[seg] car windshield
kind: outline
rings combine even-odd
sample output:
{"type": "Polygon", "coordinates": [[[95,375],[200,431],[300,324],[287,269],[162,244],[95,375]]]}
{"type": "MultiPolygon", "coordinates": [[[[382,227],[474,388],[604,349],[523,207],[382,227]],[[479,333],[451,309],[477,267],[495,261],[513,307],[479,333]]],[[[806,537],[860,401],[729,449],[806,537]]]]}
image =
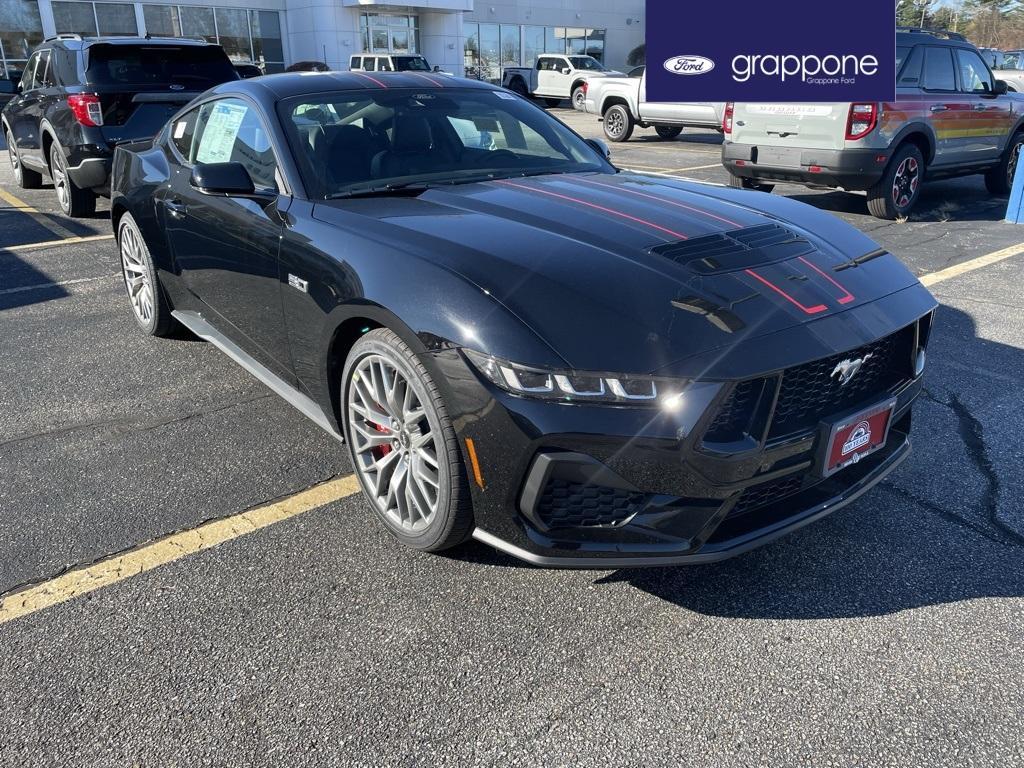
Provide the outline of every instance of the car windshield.
{"type": "Polygon", "coordinates": [[[569,60],[574,69],[581,70],[605,71],[604,66],[591,56],[570,56],[569,60]]]}
{"type": "Polygon", "coordinates": [[[505,91],[446,87],[421,90],[393,88],[301,96],[282,101],[277,107],[311,197],[334,197],[406,187],[415,184],[447,184],[537,174],[611,170],[610,166],[588,144],[544,111],[505,91]]]}
{"type": "Polygon", "coordinates": [[[1002,69],[1021,69],[1020,64],[1020,54],[1016,52],[1005,53],[1002,69]]]}
{"type": "Polygon", "coordinates": [[[419,56],[393,56],[394,67],[396,71],[430,71],[430,67],[425,59],[419,56]]]}
{"type": "Polygon", "coordinates": [[[216,46],[174,46],[166,45],[154,46],[115,44],[97,44],[89,47],[87,73],[88,83],[109,85],[124,84],[181,84],[189,90],[205,90],[215,85],[238,78],[236,71],[222,49],[216,46]]]}

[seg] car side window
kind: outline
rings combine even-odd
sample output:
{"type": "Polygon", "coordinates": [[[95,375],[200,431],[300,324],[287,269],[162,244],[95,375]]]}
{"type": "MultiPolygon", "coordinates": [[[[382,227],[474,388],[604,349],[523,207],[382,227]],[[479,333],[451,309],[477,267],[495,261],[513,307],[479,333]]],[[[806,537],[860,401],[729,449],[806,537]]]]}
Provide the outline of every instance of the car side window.
{"type": "Polygon", "coordinates": [[[246,168],[256,188],[277,191],[277,162],[266,126],[255,108],[251,104],[236,98],[226,98],[205,103],[199,108],[197,137],[192,154],[195,163],[209,163],[238,162],[246,168]]]}
{"type": "Polygon", "coordinates": [[[199,111],[197,107],[174,121],[170,129],[170,141],[186,163],[190,162],[193,140],[199,111]]]}
{"type": "Polygon", "coordinates": [[[40,58],[36,70],[36,87],[41,88],[47,88],[55,85],[53,70],[51,63],[51,50],[40,51],[40,58]]]}
{"type": "Polygon", "coordinates": [[[376,71],[376,59],[372,57],[365,57],[363,61],[363,68],[367,71],[376,71]]]}
{"type": "Polygon", "coordinates": [[[350,60],[350,69],[356,69],[360,68],[361,62],[361,57],[357,56],[352,56],[350,60]]]}
{"type": "Polygon", "coordinates": [[[951,49],[947,47],[933,46],[927,46],[925,52],[922,88],[929,91],[947,91],[951,92],[956,90],[956,81],[951,49]]]}
{"type": "Polygon", "coordinates": [[[965,49],[957,49],[956,53],[960,75],[961,89],[966,92],[983,93],[990,93],[994,90],[991,73],[980,56],[973,51],[965,49]]]}
{"type": "Polygon", "coordinates": [[[393,71],[390,59],[386,57],[379,60],[379,71],[393,71]]]}
{"type": "Polygon", "coordinates": [[[35,52],[29,59],[24,69],[21,81],[21,87],[23,92],[31,91],[35,87],[35,72],[36,66],[40,58],[40,52],[35,52]]]}
{"type": "Polygon", "coordinates": [[[897,86],[916,87],[920,84],[922,66],[925,48],[917,47],[912,50],[900,75],[897,86]]]}

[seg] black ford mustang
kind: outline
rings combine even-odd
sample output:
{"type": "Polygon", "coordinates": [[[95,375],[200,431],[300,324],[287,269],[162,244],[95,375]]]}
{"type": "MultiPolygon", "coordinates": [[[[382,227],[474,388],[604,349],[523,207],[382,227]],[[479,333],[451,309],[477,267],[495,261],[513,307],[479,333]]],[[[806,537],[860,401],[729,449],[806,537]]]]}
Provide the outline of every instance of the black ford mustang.
{"type": "Polygon", "coordinates": [[[495,86],[420,73],[307,73],[232,82],[210,91],[176,116],[152,142],[119,147],[115,157],[112,211],[129,299],[142,330],[161,336],[178,323],[214,343],[329,432],[346,441],[365,495],[389,530],[412,547],[438,551],[473,536],[533,564],[595,567],[711,561],[733,555],[821,517],[862,494],[908,455],[911,403],[919,391],[935,300],[897,259],[833,216],[782,197],[618,172],[598,142],[587,142],[532,104],[495,86]]]}

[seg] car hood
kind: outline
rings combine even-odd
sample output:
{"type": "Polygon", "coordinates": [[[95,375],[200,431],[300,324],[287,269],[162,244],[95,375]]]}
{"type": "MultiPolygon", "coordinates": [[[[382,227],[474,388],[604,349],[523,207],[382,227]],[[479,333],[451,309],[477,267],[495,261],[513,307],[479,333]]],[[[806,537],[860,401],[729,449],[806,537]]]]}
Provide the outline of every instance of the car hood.
{"type": "MultiPolygon", "coordinates": [[[[517,316],[575,369],[640,373],[680,369],[677,362],[745,344],[792,328],[809,328],[830,318],[833,339],[838,318],[851,329],[849,349],[881,326],[876,300],[919,283],[901,263],[860,232],[835,217],[784,197],[627,173],[594,173],[518,178],[429,189],[417,197],[390,197],[331,201],[317,205],[313,215],[324,221],[352,227],[351,213],[361,216],[361,234],[434,262],[472,282],[517,316]],[[858,265],[839,268],[865,255],[870,257],[858,265]]],[[[462,318],[467,325],[486,325],[486,318],[462,318]]]]}

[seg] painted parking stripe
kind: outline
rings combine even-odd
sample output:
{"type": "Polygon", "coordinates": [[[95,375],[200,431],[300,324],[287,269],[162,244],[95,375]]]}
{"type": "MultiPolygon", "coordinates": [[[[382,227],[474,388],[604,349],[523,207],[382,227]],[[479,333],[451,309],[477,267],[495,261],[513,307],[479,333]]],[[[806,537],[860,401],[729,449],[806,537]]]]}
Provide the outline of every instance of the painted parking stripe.
{"type": "Polygon", "coordinates": [[[0,289],[0,296],[33,291],[58,287],[62,287],[109,279],[115,277],[120,277],[120,272],[107,275],[84,278],[73,279],[57,282],[42,283],[5,289],[0,289]]]}
{"type": "Polygon", "coordinates": [[[77,237],[74,233],[64,227],[49,216],[41,212],[2,188],[0,188],[0,197],[12,207],[29,216],[42,226],[61,238],[68,239],[77,237]]]}
{"type": "Polygon", "coordinates": [[[91,565],[74,570],[4,597],[0,603],[0,625],[122,581],[131,577],[246,535],[358,493],[361,487],[353,474],[318,485],[273,503],[203,524],[197,527],[175,533],[122,554],[113,556],[91,565]]]}
{"type": "Polygon", "coordinates": [[[1021,243],[954,265],[945,269],[923,275],[918,279],[927,287],[999,262],[1024,253],[1024,243],[1021,243]]]}
{"type": "Polygon", "coordinates": [[[17,252],[42,249],[68,245],[100,241],[113,239],[115,235],[109,234],[102,235],[80,236],[73,236],[57,240],[45,241],[12,245],[0,246],[0,251],[17,252]]]}

